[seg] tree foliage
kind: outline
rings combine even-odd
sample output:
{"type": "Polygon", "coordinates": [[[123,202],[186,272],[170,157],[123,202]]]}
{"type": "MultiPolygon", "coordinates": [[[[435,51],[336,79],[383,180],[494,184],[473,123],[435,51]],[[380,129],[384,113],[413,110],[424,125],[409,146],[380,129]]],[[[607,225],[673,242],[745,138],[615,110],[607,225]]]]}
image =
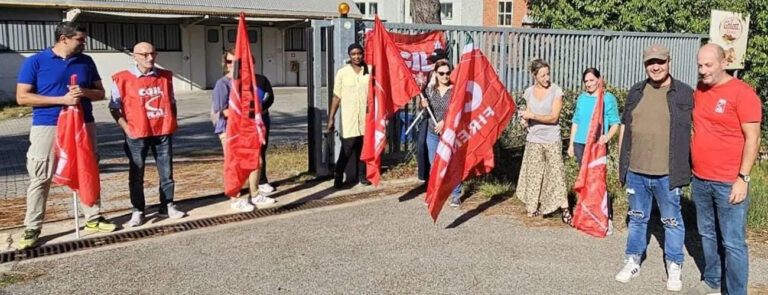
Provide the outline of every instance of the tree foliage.
{"type": "Polygon", "coordinates": [[[747,53],[745,59],[745,69],[739,72],[739,77],[754,87],[762,99],[764,105],[763,144],[768,140],[768,111],[768,50],[768,0],[599,0],[529,0],[529,9],[533,18],[540,22],[542,27],[549,27],[557,29],[629,31],[709,34],[711,9],[739,12],[750,15],[750,28],[747,53]]]}

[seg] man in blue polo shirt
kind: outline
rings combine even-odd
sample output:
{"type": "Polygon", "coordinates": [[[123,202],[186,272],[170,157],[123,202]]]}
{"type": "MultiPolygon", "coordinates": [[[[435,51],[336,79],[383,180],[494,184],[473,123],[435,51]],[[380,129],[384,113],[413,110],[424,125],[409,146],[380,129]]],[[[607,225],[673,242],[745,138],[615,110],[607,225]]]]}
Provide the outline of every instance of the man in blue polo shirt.
{"type": "MultiPolygon", "coordinates": [[[[19,105],[33,106],[33,118],[30,133],[30,145],[27,155],[27,169],[31,180],[27,192],[27,207],[25,222],[26,228],[18,245],[19,250],[30,247],[36,243],[40,233],[47,199],[55,165],[54,146],[56,137],[58,116],[63,105],[74,105],[79,103],[82,107],[87,130],[91,136],[94,152],[96,152],[96,130],[92,113],[91,101],[104,99],[104,90],[97,70],[92,58],[82,53],[85,47],[86,33],[83,28],[72,22],[62,22],[55,30],[56,42],[54,46],[27,58],[19,71],[17,85],[17,101],[19,105]],[[76,85],[70,86],[70,78],[73,74],[77,76],[76,85]]],[[[86,219],[86,230],[110,232],[115,230],[115,225],[100,216],[100,207],[98,203],[91,207],[82,206],[86,219]]]]}

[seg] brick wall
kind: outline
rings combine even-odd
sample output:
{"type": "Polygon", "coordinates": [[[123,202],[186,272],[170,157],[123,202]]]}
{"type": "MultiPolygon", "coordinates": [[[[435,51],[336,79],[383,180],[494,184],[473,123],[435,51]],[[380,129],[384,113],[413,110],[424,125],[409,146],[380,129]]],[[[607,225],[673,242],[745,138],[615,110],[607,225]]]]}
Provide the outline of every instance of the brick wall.
{"type": "MultiPolygon", "coordinates": [[[[498,0],[483,0],[483,26],[490,27],[494,27],[498,26],[498,0]]],[[[522,27],[522,21],[527,12],[527,0],[514,0],[513,5],[513,27],[522,27]]]]}

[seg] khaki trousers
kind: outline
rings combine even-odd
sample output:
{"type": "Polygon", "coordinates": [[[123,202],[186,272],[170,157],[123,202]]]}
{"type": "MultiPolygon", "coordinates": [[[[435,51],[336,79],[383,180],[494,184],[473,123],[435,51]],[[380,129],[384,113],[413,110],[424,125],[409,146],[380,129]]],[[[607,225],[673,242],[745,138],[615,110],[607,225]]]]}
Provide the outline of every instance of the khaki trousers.
{"type": "MultiPolygon", "coordinates": [[[[56,162],[54,148],[57,132],[57,126],[32,126],[29,135],[30,145],[27,155],[27,166],[30,182],[27,192],[27,196],[26,215],[24,223],[27,229],[41,229],[48,196],[56,162]]],[[[80,204],[79,205],[87,221],[100,218],[100,200],[90,208],[80,204]]],[[[94,123],[87,123],[86,128],[92,140],[93,151],[98,155],[96,143],[96,128],[94,123]]]]}

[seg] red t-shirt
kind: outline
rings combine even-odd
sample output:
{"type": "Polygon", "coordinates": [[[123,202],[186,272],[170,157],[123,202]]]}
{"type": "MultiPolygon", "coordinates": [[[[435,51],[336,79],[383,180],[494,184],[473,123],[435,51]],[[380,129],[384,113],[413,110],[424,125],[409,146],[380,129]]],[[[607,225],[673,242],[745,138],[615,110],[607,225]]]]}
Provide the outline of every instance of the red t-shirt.
{"type": "Polygon", "coordinates": [[[760,122],[762,117],[761,102],[754,90],[747,84],[736,78],[734,78],[724,84],[712,87],[699,83],[694,94],[693,125],[694,130],[691,148],[693,174],[699,178],[713,181],[732,182],[737,179],[741,163],[745,139],[742,130],[741,124],[746,123],[760,122]]]}

